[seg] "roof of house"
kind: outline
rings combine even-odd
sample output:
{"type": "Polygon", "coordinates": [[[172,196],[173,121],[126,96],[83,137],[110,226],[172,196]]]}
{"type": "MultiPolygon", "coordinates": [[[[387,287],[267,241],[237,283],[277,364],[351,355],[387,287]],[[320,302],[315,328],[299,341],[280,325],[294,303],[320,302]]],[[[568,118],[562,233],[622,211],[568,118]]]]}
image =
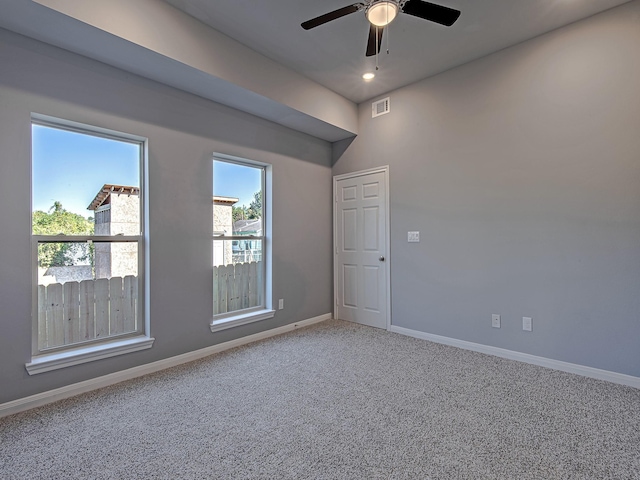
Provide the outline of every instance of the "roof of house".
{"type": "Polygon", "coordinates": [[[221,204],[232,205],[238,202],[239,200],[238,198],[219,196],[213,196],[213,202],[216,204],[221,204]]]}
{"type": "Polygon", "coordinates": [[[262,231],[262,219],[249,219],[247,220],[237,220],[233,225],[233,230],[234,234],[241,233],[257,233],[262,231]]]}
{"type": "Polygon", "coordinates": [[[117,185],[111,184],[105,184],[98,193],[86,209],[91,210],[95,210],[105,203],[105,202],[113,192],[114,193],[132,195],[139,195],[140,191],[139,187],[117,185]]]}

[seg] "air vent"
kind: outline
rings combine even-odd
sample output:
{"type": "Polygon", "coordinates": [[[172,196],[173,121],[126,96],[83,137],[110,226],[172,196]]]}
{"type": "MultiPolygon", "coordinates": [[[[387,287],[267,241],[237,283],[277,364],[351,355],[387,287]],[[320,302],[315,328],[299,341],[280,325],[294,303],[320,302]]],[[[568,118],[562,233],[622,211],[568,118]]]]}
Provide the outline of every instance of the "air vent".
{"type": "Polygon", "coordinates": [[[390,109],[390,98],[388,97],[381,100],[372,103],[372,118],[388,113],[389,113],[390,109]]]}

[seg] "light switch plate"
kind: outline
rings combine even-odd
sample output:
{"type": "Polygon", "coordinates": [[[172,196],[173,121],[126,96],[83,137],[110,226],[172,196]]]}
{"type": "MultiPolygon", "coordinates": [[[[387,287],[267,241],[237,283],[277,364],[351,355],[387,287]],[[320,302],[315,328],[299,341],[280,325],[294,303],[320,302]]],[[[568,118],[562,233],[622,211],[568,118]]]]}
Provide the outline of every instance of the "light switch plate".
{"type": "Polygon", "coordinates": [[[420,231],[409,231],[408,234],[408,242],[413,243],[417,243],[420,241],[419,236],[420,231]]]}

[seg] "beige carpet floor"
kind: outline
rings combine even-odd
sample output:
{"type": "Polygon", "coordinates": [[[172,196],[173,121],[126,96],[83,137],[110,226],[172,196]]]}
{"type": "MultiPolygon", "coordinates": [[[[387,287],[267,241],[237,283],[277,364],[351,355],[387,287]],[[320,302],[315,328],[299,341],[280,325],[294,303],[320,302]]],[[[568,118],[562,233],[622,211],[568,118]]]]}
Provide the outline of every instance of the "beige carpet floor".
{"type": "Polygon", "coordinates": [[[340,321],[330,321],[194,362],[0,420],[0,479],[78,479],[640,479],[640,390],[445,346],[340,321]]]}

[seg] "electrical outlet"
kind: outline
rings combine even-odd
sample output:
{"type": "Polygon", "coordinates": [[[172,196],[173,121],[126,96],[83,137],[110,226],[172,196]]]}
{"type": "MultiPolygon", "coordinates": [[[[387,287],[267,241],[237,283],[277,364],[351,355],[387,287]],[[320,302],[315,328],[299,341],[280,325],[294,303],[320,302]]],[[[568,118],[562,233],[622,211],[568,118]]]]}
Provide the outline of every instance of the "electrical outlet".
{"type": "Polygon", "coordinates": [[[501,326],[501,316],[497,314],[492,314],[492,327],[495,328],[500,328],[501,326]]]}
{"type": "Polygon", "coordinates": [[[420,240],[419,235],[419,231],[409,231],[408,234],[408,242],[413,243],[418,243],[420,240]]]}
{"type": "Polygon", "coordinates": [[[523,331],[527,331],[531,332],[532,330],[532,318],[530,317],[523,317],[522,320],[522,327],[523,331]]]}
{"type": "Polygon", "coordinates": [[[279,308],[278,306],[279,310],[285,309],[284,308],[284,299],[279,299],[279,308]]]}

